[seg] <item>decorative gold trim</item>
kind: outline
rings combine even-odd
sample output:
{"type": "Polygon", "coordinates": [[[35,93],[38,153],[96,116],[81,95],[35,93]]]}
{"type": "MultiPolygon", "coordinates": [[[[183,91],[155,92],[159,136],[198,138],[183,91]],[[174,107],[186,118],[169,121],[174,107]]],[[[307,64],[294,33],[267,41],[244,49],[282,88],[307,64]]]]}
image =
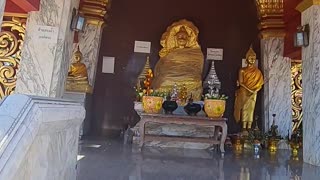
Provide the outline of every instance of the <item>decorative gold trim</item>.
{"type": "Polygon", "coordinates": [[[80,7],[79,11],[85,16],[87,21],[85,21],[89,24],[100,26],[103,26],[105,22],[105,17],[108,9],[110,5],[110,1],[108,0],[83,0],[80,6],[80,7]]]}
{"type": "Polygon", "coordinates": [[[296,8],[296,10],[300,11],[301,13],[308,9],[309,8],[314,5],[320,5],[320,0],[303,0],[296,8]]]}
{"type": "Polygon", "coordinates": [[[258,15],[260,19],[262,18],[279,16],[282,17],[284,13],[284,5],[283,0],[256,0],[256,4],[258,12],[258,15]]]}
{"type": "Polygon", "coordinates": [[[258,24],[258,28],[260,31],[260,37],[263,39],[275,37],[279,37],[281,38],[285,37],[285,33],[284,28],[285,30],[285,24],[283,19],[284,13],[284,9],[283,0],[256,0],[256,4],[258,13],[258,16],[260,20],[260,23],[258,24]]]}
{"type": "Polygon", "coordinates": [[[28,16],[28,14],[20,13],[14,13],[6,12],[5,11],[4,16],[12,17],[27,18],[28,16]]]}
{"type": "Polygon", "coordinates": [[[280,29],[278,30],[262,30],[259,35],[261,39],[277,38],[284,38],[286,35],[285,31],[280,29]]]}
{"type": "Polygon", "coordinates": [[[84,3],[88,3],[98,5],[103,6],[107,7],[106,6],[109,2],[109,0],[83,0],[84,3]]]}
{"type": "Polygon", "coordinates": [[[0,99],[11,94],[15,91],[17,77],[16,74],[19,68],[21,56],[21,49],[23,45],[26,28],[26,18],[22,18],[5,16],[6,18],[2,23],[2,30],[0,33],[0,99]]]}
{"type": "Polygon", "coordinates": [[[270,19],[272,20],[267,20],[263,21],[258,24],[258,28],[261,30],[266,29],[271,29],[269,28],[274,29],[276,28],[281,29],[279,28],[284,29],[285,27],[285,22],[284,24],[283,20],[276,20],[272,19],[274,20],[270,19]]]}
{"type": "Polygon", "coordinates": [[[291,63],[302,63],[302,60],[293,60],[292,58],[291,63]]]}
{"type": "Polygon", "coordinates": [[[297,130],[301,127],[302,123],[303,112],[302,111],[302,85],[302,61],[300,60],[291,60],[291,92],[292,112],[292,131],[296,131],[297,130]]]}
{"type": "Polygon", "coordinates": [[[87,18],[86,23],[89,24],[95,25],[100,27],[104,25],[105,23],[105,21],[103,20],[101,20],[93,18],[87,18]]]}

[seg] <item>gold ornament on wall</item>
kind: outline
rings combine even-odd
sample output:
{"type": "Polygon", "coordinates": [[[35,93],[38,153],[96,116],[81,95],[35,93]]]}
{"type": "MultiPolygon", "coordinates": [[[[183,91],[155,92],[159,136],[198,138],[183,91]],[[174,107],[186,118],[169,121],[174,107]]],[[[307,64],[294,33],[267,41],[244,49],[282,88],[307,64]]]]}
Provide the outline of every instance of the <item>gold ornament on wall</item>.
{"type": "Polygon", "coordinates": [[[284,4],[283,0],[256,0],[257,13],[260,21],[258,25],[258,29],[260,30],[260,35],[262,39],[265,39],[274,37],[278,37],[283,38],[285,35],[285,24],[283,19],[284,15],[284,4]]]}
{"type": "Polygon", "coordinates": [[[15,89],[17,77],[16,76],[17,71],[19,68],[21,57],[21,50],[23,45],[25,34],[26,26],[25,21],[26,23],[26,18],[9,17],[5,16],[2,26],[2,30],[0,33],[0,99],[13,93],[15,89]]]}
{"type": "Polygon", "coordinates": [[[292,101],[292,115],[293,127],[293,131],[299,129],[302,124],[302,115],[303,117],[302,108],[302,65],[301,61],[292,61],[291,66],[291,71],[292,77],[291,86],[292,90],[291,95],[292,101]]]}

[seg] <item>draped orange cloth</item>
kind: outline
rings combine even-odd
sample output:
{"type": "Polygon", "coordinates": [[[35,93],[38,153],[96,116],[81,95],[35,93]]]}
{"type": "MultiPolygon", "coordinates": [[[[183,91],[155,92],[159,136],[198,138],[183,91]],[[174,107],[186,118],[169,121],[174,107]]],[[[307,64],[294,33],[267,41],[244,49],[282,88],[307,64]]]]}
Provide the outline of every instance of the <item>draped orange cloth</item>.
{"type": "Polygon", "coordinates": [[[253,122],[253,118],[256,101],[257,93],[262,87],[264,80],[263,81],[263,76],[261,72],[258,68],[254,67],[248,67],[240,69],[242,75],[242,82],[243,86],[240,85],[240,87],[236,92],[236,96],[234,108],[234,115],[236,122],[238,122],[242,119],[243,122],[253,122]]]}
{"type": "Polygon", "coordinates": [[[182,87],[184,83],[187,88],[188,94],[189,95],[192,93],[194,100],[200,100],[202,92],[202,74],[204,59],[203,55],[200,48],[184,48],[182,49],[175,49],[173,50],[165,56],[161,58],[156,65],[155,70],[155,76],[152,83],[155,90],[169,92],[167,91],[171,91],[175,83],[180,87],[182,87]]]}

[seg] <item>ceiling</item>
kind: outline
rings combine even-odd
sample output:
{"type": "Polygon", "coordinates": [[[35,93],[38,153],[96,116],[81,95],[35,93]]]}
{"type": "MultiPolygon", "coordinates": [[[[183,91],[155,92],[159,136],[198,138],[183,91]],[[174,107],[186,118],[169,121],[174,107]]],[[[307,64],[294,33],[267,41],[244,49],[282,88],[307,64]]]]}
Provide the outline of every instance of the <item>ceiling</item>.
{"type": "Polygon", "coordinates": [[[5,12],[8,13],[27,13],[31,11],[35,11],[39,10],[40,0],[6,0],[5,12]]]}

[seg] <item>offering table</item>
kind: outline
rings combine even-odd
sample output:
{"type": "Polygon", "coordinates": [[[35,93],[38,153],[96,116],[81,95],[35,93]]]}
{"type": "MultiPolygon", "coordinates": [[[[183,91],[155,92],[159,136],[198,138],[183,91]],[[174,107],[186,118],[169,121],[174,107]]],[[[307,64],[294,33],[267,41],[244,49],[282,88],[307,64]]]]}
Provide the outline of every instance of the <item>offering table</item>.
{"type": "Polygon", "coordinates": [[[205,143],[209,143],[213,145],[220,145],[220,149],[221,153],[225,153],[224,146],[227,135],[227,118],[210,118],[198,116],[173,115],[155,114],[149,114],[141,113],[140,116],[141,118],[139,130],[140,134],[140,140],[139,144],[141,148],[146,141],[153,141],[151,140],[160,141],[171,141],[186,142],[205,143]],[[165,136],[161,136],[151,135],[145,134],[145,126],[148,122],[163,124],[170,124],[193,125],[210,127],[214,127],[215,129],[213,138],[207,138],[185,137],[165,136]],[[219,137],[220,127],[222,130],[222,134],[219,140],[219,137]]]}

